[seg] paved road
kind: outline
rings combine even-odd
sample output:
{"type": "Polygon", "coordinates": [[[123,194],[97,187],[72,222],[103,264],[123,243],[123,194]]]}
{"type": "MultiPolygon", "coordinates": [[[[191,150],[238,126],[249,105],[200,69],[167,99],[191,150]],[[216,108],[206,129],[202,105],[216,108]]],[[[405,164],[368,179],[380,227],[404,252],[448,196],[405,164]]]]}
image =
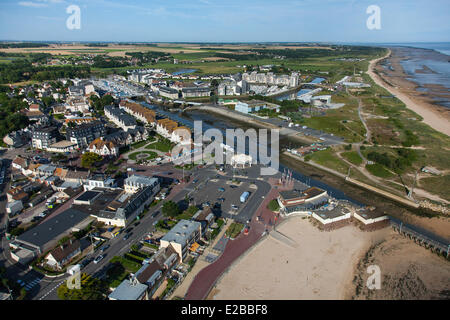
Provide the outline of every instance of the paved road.
{"type": "MultiPolygon", "coordinates": [[[[92,262],[80,271],[98,278],[104,277],[111,259],[115,256],[124,254],[130,249],[131,245],[141,240],[145,235],[154,230],[154,222],[161,219],[161,208],[165,200],[156,206],[150,208],[147,214],[142,218],[137,226],[133,224],[127,228],[134,228],[130,233],[130,238],[124,241],[125,232],[123,232],[103,245],[109,244],[111,246],[102,253],[98,249],[93,254],[89,254],[88,257],[96,257],[101,254],[105,257],[96,264],[92,262]],[[158,215],[154,217],[151,216],[157,211],[159,211],[158,215]]],[[[34,291],[29,295],[35,300],[58,300],[56,288],[68,278],[65,274],[64,276],[56,279],[49,279],[45,278],[46,282],[41,281],[34,291]]],[[[166,200],[172,200],[176,202],[182,201],[187,193],[186,189],[190,183],[181,183],[173,188],[166,200]]],[[[178,176],[180,173],[169,166],[165,167],[158,166],[157,168],[144,167],[153,173],[167,174],[167,171],[155,171],[151,169],[165,170],[166,169],[174,173],[168,176],[178,176]]],[[[142,166],[133,166],[133,167],[142,169],[142,166]]],[[[140,174],[143,172],[137,172],[140,174]]]]}

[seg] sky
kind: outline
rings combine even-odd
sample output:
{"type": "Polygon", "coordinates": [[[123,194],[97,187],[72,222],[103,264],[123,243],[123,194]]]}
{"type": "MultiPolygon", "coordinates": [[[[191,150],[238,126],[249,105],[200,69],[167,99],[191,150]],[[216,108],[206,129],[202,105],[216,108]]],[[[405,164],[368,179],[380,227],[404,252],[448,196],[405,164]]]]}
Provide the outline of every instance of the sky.
{"type": "Polygon", "coordinates": [[[423,42],[450,42],[450,0],[125,0],[0,0],[0,40],[57,41],[153,42],[349,42],[356,43],[423,42]],[[80,7],[80,29],[68,29],[66,23],[70,15],[66,10],[71,4],[80,7]],[[380,10],[380,28],[370,30],[365,23],[374,12],[366,13],[369,5],[377,5],[380,10]]]}

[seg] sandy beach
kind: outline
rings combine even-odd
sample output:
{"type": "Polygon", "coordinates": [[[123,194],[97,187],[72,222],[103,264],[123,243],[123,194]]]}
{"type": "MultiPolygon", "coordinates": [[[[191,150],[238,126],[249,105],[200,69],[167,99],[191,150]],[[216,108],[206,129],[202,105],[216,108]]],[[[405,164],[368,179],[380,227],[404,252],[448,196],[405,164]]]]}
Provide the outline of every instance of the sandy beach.
{"type": "Polygon", "coordinates": [[[212,291],[209,297],[216,300],[233,299],[343,299],[351,288],[353,273],[362,255],[373,245],[385,237],[390,229],[385,229],[370,233],[361,231],[357,228],[351,225],[329,232],[324,232],[313,226],[308,220],[297,217],[293,217],[282,223],[276,230],[289,237],[297,243],[297,247],[292,247],[279,240],[269,236],[254,247],[243,257],[230,268],[212,291]]]}
{"type": "Polygon", "coordinates": [[[424,122],[436,130],[450,136],[450,110],[446,110],[446,108],[437,106],[431,103],[429,98],[415,91],[415,85],[411,82],[405,80],[405,75],[397,61],[395,77],[387,77],[378,63],[386,58],[391,56],[392,52],[389,49],[389,53],[384,57],[370,61],[369,67],[367,73],[374,81],[375,83],[384,88],[404,103],[406,107],[413,111],[422,117],[424,122]]]}

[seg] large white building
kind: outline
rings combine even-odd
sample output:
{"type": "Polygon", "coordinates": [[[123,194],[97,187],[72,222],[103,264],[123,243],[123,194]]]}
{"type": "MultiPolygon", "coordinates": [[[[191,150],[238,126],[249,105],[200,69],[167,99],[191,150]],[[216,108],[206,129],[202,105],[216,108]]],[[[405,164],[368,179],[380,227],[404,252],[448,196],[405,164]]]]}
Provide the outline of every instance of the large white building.
{"type": "Polygon", "coordinates": [[[135,129],[137,125],[136,121],[133,116],[130,115],[121,109],[113,106],[105,106],[104,108],[105,116],[112,122],[125,131],[127,131],[130,129],[135,129]]]}
{"type": "Polygon", "coordinates": [[[149,186],[153,188],[153,191],[155,195],[158,191],[159,193],[160,187],[159,182],[157,178],[155,178],[139,175],[133,175],[124,180],[124,186],[125,192],[130,193],[135,193],[139,191],[141,189],[149,186]]]}

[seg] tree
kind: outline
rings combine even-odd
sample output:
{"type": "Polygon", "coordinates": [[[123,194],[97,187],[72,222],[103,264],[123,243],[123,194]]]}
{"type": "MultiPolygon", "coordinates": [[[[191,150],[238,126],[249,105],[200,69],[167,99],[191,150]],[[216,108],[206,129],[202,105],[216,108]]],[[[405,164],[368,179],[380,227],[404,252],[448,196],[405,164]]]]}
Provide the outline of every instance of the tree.
{"type": "Polygon", "coordinates": [[[89,152],[87,152],[83,154],[81,158],[81,166],[85,168],[90,168],[96,163],[102,161],[102,157],[99,155],[95,153],[89,152]]]}
{"type": "Polygon", "coordinates": [[[275,199],[274,199],[269,202],[268,207],[271,211],[275,211],[274,212],[279,210],[279,205],[277,200],[275,199]]]}
{"type": "Polygon", "coordinates": [[[167,216],[172,218],[175,217],[181,213],[181,211],[179,207],[176,203],[172,201],[169,201],[165,203],[164,204],[162,207],[162,213],[167,216]]]}
{"type": "Polygon", "coordinates": [[[57,290],[58,297],[62,300],[104,300],[105,296],[108,291],[108,287],[105,282],[92,277],[84,273],[80,277],[81,284],[80,289],[68,289],[66,280],[57,290]]]}

